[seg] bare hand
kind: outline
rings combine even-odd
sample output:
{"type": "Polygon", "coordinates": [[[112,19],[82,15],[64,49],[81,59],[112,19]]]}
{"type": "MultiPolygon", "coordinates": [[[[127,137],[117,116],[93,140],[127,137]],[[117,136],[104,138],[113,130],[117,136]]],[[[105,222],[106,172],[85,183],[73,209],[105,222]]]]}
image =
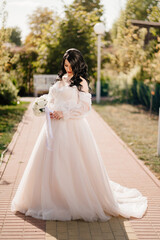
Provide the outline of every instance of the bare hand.
{"type": "Polygon", "coordinates": [[[62,111],[55,111],[52,113],[50,113],[50,118],[56,119],[60,120],[59,119],[63,118],[63,114],[62,111]]]}

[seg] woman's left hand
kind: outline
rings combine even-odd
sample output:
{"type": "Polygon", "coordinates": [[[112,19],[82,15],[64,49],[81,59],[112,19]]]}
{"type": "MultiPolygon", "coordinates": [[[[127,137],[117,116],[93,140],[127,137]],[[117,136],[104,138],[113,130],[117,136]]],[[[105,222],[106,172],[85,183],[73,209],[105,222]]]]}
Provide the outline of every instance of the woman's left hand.
{"type": "Polygon", "coordinates": [[[58,120],[62,118],[63,118],[63,112],[61,111],[55,111],[52,113],[50,113],[50,117],[54,119],[58,119],[58,120]]]}

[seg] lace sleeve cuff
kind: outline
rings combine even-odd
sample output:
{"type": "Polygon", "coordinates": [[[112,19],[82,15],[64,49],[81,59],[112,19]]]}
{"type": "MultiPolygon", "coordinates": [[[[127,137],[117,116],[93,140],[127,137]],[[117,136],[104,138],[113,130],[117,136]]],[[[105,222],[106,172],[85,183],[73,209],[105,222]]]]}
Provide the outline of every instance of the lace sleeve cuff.
{"type": "Polygon", "coordinates": [[[65,117],[62,117],[66,120],[70,118],[76,119],[84,117],[84,116],[90,112],[91,108],[92,101],[91,100],[91,94],[89,93],[83,92],[79,92],[79,101],[76,105],[76,102],[73,106],[73,104],[67,104],[67,106],[63,108],[62,113],[63,111],[63,116],[65,117]]]}

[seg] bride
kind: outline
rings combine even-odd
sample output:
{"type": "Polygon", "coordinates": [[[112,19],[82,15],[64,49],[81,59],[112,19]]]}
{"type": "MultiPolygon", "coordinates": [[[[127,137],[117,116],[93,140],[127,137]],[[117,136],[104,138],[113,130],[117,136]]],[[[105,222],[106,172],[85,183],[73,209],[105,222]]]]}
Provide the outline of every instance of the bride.
{"type": "Polygon", "coordinates": [[[91,110],[91,96],[87,72],[87,66],[80,51],[72,48],[66,51],[63,58],[61,70],[58,74],[59,77],[54,85],[49,88],[47,108],[49,109],[49,113],[50,129],[47,120],[45,121],[31,155],[15,195],[11,204],[11,211],[15,213],[17,211],[32,217],[45,220],[58,220],[63,221],[81,219],[85,221],[105,221],[109,220],[111,216],[122,216],[126,218],[134,217],[141,218],[147,210],[147,198],[143,196],[137,189],[130,189],[120,185],[110,180],[107,174],[103,161],[87,120],[85,117],[91,110]]]}

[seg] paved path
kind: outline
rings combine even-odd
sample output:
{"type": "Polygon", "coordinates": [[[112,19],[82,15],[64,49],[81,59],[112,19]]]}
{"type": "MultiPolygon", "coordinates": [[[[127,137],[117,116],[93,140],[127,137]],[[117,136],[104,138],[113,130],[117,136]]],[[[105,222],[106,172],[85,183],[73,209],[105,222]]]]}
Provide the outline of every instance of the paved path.
{"type": "MultiPolygon", "coordinates": [[[[35,117],[31,111],[31,103],[23,118],[22,122],[20,123],[9,147],[9,151],[5,156],[4,162],[0,169],[0,175],[3,175],[0,181],[0,240],[7,239],[11,240],[16,239],[61,240],[124,240],[128,239],[133,240],[139,239],[150,240],[160,239],[160,183],[148,169],[144,166],[142,162],[138,160],[131,150],[127,148],[127,147],[112,130],[93,109],[87,118],[98,145],[108,173],[112,180],[128,187],[134,187],[140,190],[144,195],[148,196],[149,202],[148,210],[145,216],[141,219],[132,219],[128,220],[123,218],[113,218],[107,222],[97,222],[71,221],[62,222],[58,221],[48,221],[38,220],[28,216],[27,217],[20,213],[14,215],[10,210],[10,204],[17,188],[36,140],[45,120],[43,117],[35,117]]],[[[31,101],[35,98],[25,98],[25,100],[31,101]]]]}

